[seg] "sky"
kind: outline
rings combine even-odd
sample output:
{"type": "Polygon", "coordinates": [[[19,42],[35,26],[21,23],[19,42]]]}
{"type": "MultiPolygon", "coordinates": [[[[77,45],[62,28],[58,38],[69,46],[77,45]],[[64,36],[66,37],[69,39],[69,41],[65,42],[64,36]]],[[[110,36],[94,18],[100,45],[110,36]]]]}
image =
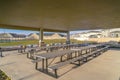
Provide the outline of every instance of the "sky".
{"type": "Polygon", "coordinates": [[[8,29],[4,29],[0,28],[0,33],[13,33],[22,34],[26,34],[27,35],[31,33],[37,33],[37,31],[33,31],[23,30],[18,30],[8,29]]]}
{"type": "MultiPolygon", "coordinates": [[[[34,31],[22,30],[18,30],[8,29],[4,29],[0,28],[0,33],[11,33],[24,34],[29,35],[31,33],[38,33],[38,31],[34,31]]],[[[71,31],[70,34],[78,33],[83,32],[92,31],[90,30],[80,30],[78,31],[71,31]]],[[[97,29],[97,31],[98,31],[98,30],[97,29]]]]}

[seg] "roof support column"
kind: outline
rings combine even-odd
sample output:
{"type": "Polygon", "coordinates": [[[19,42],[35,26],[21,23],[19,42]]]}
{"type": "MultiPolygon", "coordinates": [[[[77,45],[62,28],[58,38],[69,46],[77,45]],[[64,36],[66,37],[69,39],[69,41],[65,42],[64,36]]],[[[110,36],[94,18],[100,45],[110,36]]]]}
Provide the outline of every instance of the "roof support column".
{"type": "Polygon", "coordinates": [[[67,35],[66,44],[70,44],[70,33],[71,32],[67,31],[67,35]]]}
{"type": "Polygon", "coordinates": [[[42,46],[44,42],[43,41],[43,28],[40,28],[39,35],[39,47],[41,47],[42,46]]]}

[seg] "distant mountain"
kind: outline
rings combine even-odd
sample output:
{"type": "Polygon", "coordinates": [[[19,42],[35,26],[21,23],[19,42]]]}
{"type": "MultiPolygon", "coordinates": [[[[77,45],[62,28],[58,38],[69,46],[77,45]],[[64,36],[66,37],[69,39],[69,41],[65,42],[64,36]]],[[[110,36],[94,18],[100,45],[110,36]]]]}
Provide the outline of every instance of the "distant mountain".
{"type": "Polygon", "coordinates": [[[24,34],[20,34],[12,33],[8,33],[10,34],[15,38],[26,38],[26,35],[24,34]]]}
{"type": "Polygon", "coordinates": [[[12,38],[13,36],[11,34],[7,33],[0,33],[0,38],[12,38]]]}
{"type": "Polygon", "coordinates": [[[39,39],[39,37],[36,33],[32,33],[28,35],[27,38],[28,39],[39,39]]]}
{"type": "MultiPolygon", "coordinates": [[[[52,33],[44,33],[44,36],[51,36],[55,34],[57,34],[62,37],[65,37],[65,35],[61,33],[54,33],[50,32],[52,33]]],[[[39,33],[35,33],[38,35],[39,35],[39,33]]]]}
{"type": "Polygon", "coordinates": [[[0,38],[26,38],[26,35],[22,34],[10,33],[0,33],[0,38]]]}
{"type": "MultiPolygon", "coordinates": [[[[58,33],[44,33],[44,37],[43,35],[44,39],[63,39],[67,36],[66,35],[58,33]]],[[[39,33],[33,33],[29,34],[27,38],[32,39],[39,39],[39,33]]]]}

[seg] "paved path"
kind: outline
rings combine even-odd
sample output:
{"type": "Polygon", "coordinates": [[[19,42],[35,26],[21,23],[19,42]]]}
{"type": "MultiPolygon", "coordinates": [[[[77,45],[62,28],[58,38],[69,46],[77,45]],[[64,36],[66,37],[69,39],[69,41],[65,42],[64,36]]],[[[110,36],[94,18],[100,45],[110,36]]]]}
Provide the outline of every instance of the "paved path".
{"type": "MultiPolygon", "coordinates": [[[[88,62],[84,64],[79,67],[76,66],[72,64],[70,65],[68,65],[63,68],[57,71],[60,76],[57,80],[119,80],[120,76],[120,50],[115,50],[111,49],[113,50],[109,50],[98,57],[93,59],[88,62]]],[[[18,54],[17,51],[16,52],[17,54],[12,54],[4,56],[6,57],[0,58],[0,69],[1,69],[9,75],[12,79],[13,80],[56,80],[56,78],[52,77],[41,72],[35,70],[35,64],[32,63],[31,60],[26,58],[26,54],[18,54]]]]}

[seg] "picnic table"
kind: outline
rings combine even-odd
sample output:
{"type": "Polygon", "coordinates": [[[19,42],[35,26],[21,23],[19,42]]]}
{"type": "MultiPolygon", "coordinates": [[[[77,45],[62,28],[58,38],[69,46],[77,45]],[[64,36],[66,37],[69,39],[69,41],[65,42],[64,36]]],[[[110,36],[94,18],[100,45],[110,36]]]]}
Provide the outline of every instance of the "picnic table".
{"type": "Polygon", "coordinates": [[[3,57],[3,52],[7,51],[18,50],[19,50],[19,47],[3,47],[1,48],[0,49],[0,57],[3,57]]]}
{"type": "Polygon", "coordinates": [[[33,58],[36,52],[37,53],[41,51],[52,52],[55,50],[58,50],[63,49],[63,50],[72,48],[78,45],[79,44],[64,44],[62,45],[57,45],[49,46],[37,47],[29,48],[25,49],[27,50],[27,58],[33,58]]]}
{"type": "MultiPolygon", "coordinates": [[[[73,50],[59,50],[61,51],[54,52],[50,52],[41,54],[37,54],[36,57],[37,55],[36,60],[39,59],[43,60],[42,61],[42,71],[46,70],[47,72],[48,64],[48,59],[51,59],[56,57],[60,57],[60,61],[62,61],[62,57],[65,55],[69,56],[67,57],[70,58],[70,55],[72,58],[71,54],[72,56],[72,53],[76,52],[73,50]],[[44,65],[45,63],[45,67],[44,65]]],[[[36,70],[38,66],[38,62],[36,62],[36,70]]]]}
{"type": "Polygon", "coordinates": [[[44,71],[44,70],[47,70],[48,67],[48,59],[51,59],[56,57],[60,57],[60,61],[62,61],[62,58],[64,55],[67,55],[68,60],[70,58],[74,57],[72,55],[74,53],[75,54],[75,57],[79,56],[80,54],[77,55],[76,53],[76,51],[82,51],[85,50],[85,53],[90,52],[89,49],[96,47],[95,45],[87,46],[86,47],[76,48],[76,50],[74,49],[59,50],[59,51],[55,51],[55,52],[48,52],[48,53],[43,53],[43,54],[36,54],[36,60],[37,62],[36,62],[36,70],[38,68],[38,62],[40,58],[42,62],[42,69],[44,71]],[[44,64],[45,64],[45,67],[44,64]],[[38,61],[37,60],[38,60],[38,61]]]}
{"type": "Polygon", "coordinates": [[[90,58],[94,57],[95,54],[95,56],[100,54],[102,50],[104,53],[104,49],[105,50],[109,47],[105,47],[106,44],[95,44],[97,45],[92,45],[81,47],[69,49],[54,51],[56,52],[51,52],[39,54],[36,55],[36,57],[35,64],[36,62],[35,68],[38,69],[38,62],[41,61],[42,63],[41,71],[46,72],[48,73],[48,69],[51,70],[53,70],[55,73],[57,79],[57,69],[60,68],[60,67],[65,65],[68,64],[78,61],[80,66],[80,61],[87,62],[87,59],[90,58]],[[51,66],[49,65],[48,60],[51,59],[57,58],[55,57],[60,57],[60,61],[57,63],[51,66]],[[67,55],[67,59],[63,61],[62,62],[62,57],[65,55],[67,55]]]}

